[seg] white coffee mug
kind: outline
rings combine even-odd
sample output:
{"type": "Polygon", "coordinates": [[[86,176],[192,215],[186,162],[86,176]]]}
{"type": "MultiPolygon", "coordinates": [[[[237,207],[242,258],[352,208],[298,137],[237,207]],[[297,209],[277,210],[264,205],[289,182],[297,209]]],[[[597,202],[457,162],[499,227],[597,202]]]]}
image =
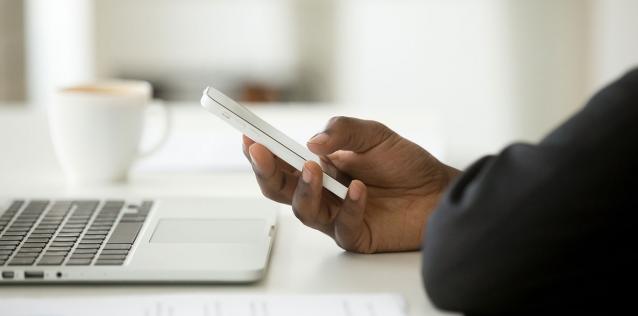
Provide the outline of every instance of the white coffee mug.
{"type": "Polygon", "coordinates": [[[162,105],[155,105],[163,110],[165,124],[162,136],[152,148],[143,152],[139,148],[145,119],[151,97],[152,89],[149,83],[142,81],[125,81],[121,80],[90,83],[63,88],[57,91],[52,102],[48,108],[52,139],[55,151],[64,173],[71,184],[101,184],[126,181],[130,166],[138,157],[148,155],[159,148],[165,141],[169,132],[169,123],[168,111],[162,105]]]}

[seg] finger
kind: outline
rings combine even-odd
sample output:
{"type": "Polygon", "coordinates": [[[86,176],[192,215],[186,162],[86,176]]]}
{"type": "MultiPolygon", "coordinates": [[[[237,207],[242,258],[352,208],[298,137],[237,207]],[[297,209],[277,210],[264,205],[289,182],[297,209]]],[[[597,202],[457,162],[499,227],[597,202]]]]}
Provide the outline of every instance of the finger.
{"type": "Polygon", "coordinates": [[[348,194],[342,205],[341,209],[337,215],[334,222],[335,240],[339,246],[349,251],[371,253],[375,251],[369,228],[365,223],[364,218],[367,196],[367,190],[365,185],[360,180],[353,180],[350,185],[348,190],[348,194]]]}
{"type": "Polygon", "coordinates": [[[292,201],[292,207],[295,215],[304,225],[329,233],[327,228],[331,221],[329,211],[321,209],[322,203],[322,178],[323,174],[319,165],[316,162],[310,161],[305,163],[302,171],[302,175],[298,180],[295,192],[292,201]]]}
{"type": "Polygon", "coordinates": [[[379,174],[379,161],[374,156],[372,157],[350,151],[340,150],[325,156],[325,159],[329,160],[336,170],[340,170],[340,173],[345,174],[353,178],[365,178],[368,180],[372,171],[373,174],[379,174]]]}
{"type": "Polygon", "coordinates": [[[368,151],[383,142],[383,141],[396,134],[384,125],[376,121],[366,120],[340,116],[341,117],[333,117],[328,123],[324,131],[312,137],[307,144],[309,149],[316,154],[323,156],[334,152],[338,150],[346,150],[360,153],[368,151]]]}
{"type": "MultiPolygon", "coordinates": [[[[243,134],[242,145],[242,149],[244,154],[248,160],[248,161],[252,163],[252,159],[249,154],[248,149],[251,145],[257,143],[243,134]]],[[[276,163],[279,165],[279,168],[284,171],[294,174],[298,174],[299,172],[293,167],[278,157],[275,156],[276,163]]]]}
{"type": "Polygon", "coordinates": [[[322,169],[324,173],[330,176],[342,184],[347,186],[352,181],[352,177],[348,174],[346,170],[339,168],[339,166],[335,164],[330,155],[328,156],[324,156],[320,157],[320,161],[322,169]]]}
{"type": "Polygon", "coordinates": [[[293,173],[283,169],[282,166],[283,162],[277,160],[275,156],[266,148],[260,144],[254,143],[249,147],[248,151],[251,158],[254,173],[255,173],[258,183],[263,194],[270,199],[282,203],[290,204],[297,184],[298,173],[293,173]]]}
{"type": "Polygon", "coordinates": [[[245,135],[242,135],[242,150],[246,158],[252,163],[252,160],[249,154],[248,149],[251,145],[255,143],[254,141],[245,135]]]}

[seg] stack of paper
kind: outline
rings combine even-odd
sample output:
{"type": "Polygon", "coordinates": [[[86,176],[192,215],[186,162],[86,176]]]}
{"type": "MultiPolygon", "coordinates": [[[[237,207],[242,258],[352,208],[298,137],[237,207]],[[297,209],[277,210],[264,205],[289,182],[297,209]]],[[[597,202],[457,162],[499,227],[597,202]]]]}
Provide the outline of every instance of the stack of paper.
{"type": "Polygon", "coordinates": [[[180,294],[178,295],[138,295],[134,296],[37,298],[8,298],[0,299],[0,315],[7,316],[81,316],[87,315],[100,316],[121,315],[144,316],[285,316],[405,316],[406,307],[402,298],[397,295],[386,294],[310,295],[212,295],[196,294],[192,295],[180,294]]]}

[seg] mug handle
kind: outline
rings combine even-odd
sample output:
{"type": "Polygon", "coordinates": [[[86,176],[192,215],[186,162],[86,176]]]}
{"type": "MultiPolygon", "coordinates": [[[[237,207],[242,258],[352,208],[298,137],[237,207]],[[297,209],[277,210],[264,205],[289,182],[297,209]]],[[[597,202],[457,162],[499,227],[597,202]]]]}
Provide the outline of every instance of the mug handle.
{"type": "Polygon", "coordinates": [[[153,145],[146,149],[141,149],[138,154],[138,158],[147,158],[155,153],[165,144],[169,137],[172,127],[172,123],[170,109],[159,100],[154,100],[153,104],[151,104],[147,107],[145,115],[148,115],[148,112],[155,111],[161,113],[163,123],[163,127],[162,132],[160,136],[153,145]]]}

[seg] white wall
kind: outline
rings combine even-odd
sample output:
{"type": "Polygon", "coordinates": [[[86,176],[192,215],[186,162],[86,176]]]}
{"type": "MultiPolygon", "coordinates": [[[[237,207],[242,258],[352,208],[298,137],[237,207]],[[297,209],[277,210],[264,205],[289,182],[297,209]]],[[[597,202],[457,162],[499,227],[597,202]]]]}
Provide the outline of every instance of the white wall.
{"type": "Polygon", "coordinates": [[[96,70],[94,36],[94,8],[92,0],[26,0],[25,5],[25,21],[27,60],[27,83],[29,101],[37,106],[43,106],[48,103],[51,95],[57,88],[82,81],[95,79],[96,75],[96,70]]]}
{"type": "Polygon", "coordinates": [[[97,27],[99,72],[104,76],[141,75],[188,87],[189,83],[195,82],[197,93],[205,83],[214,83],[221,86],[240,77],[258,81],[262,80],[274,84],[285,84],[291,81],[297,61],[292,33],[293,27],[288,0],[259,1],[255,0],[225,0],[211,1],[193,0],[183,1],[161,0],[96,0],[97,10],[97,27]]]}
{"type": "Polygon", "coordinates": [[[638,67],[638,1],[632,0],[592,0],[592,38],[590,47],[592,52],[592,75],[588,86],[594,89],[621,75],[631,67],[638,67]]]}
{"type": "MultiPolygon", "coordinates": [[[[509,82],[506,30],[506,9],[501,1],[458,1],[436,0],[429,1],[407,0],[396,1],[352,0],[343,3],[341,14],[341,34],[338,59],[338,95],[341,102],[362,107],[386,108],[390,111],[400,112],[407,116],[421,115],[437,117],[441,120],[438,135],[444,135],[448,162],[457,165],[465,165],[476,156],[490,150],[496,150],[511,138],[515,114],[509,104],[512,97],[509,82]]],[[[430,131],[424,125],[424,134],[430,131]]]]}
{"type": "Polygon", "coordinates": [[[512,141],[536,141],[579,108],[589,93],[587,85],[589,78],[589,2],[578,0],[537,0],[533,1],[487,0],[483,1],[463,0],[406,0],[394,1],[372,0],[342,1],[337,80],[338,101],[363,107],[383,107],[409,115],[430,115],[442,118],[440,134],[444,134],[448,161],[458,166],[464,166],[481,155],[496,151],[512,141]]]}
{"type": "Polygon", "coordinates": [[[581,108],[590,93],[587,86],[589,80],[591,55],[589,41],[591,37],[590,14],[590,5],[588,1],[576,0],[540,0],[530,1],[517,0],[504,2],[506,9],[505,41],[508,48],[510,80],[502,88],[511,91],[513,97],[508,105],[515,117],[515,128],[512,132],[512,137],[529,141],[535,141],[543,137],[549,131],[581,108]]]}

